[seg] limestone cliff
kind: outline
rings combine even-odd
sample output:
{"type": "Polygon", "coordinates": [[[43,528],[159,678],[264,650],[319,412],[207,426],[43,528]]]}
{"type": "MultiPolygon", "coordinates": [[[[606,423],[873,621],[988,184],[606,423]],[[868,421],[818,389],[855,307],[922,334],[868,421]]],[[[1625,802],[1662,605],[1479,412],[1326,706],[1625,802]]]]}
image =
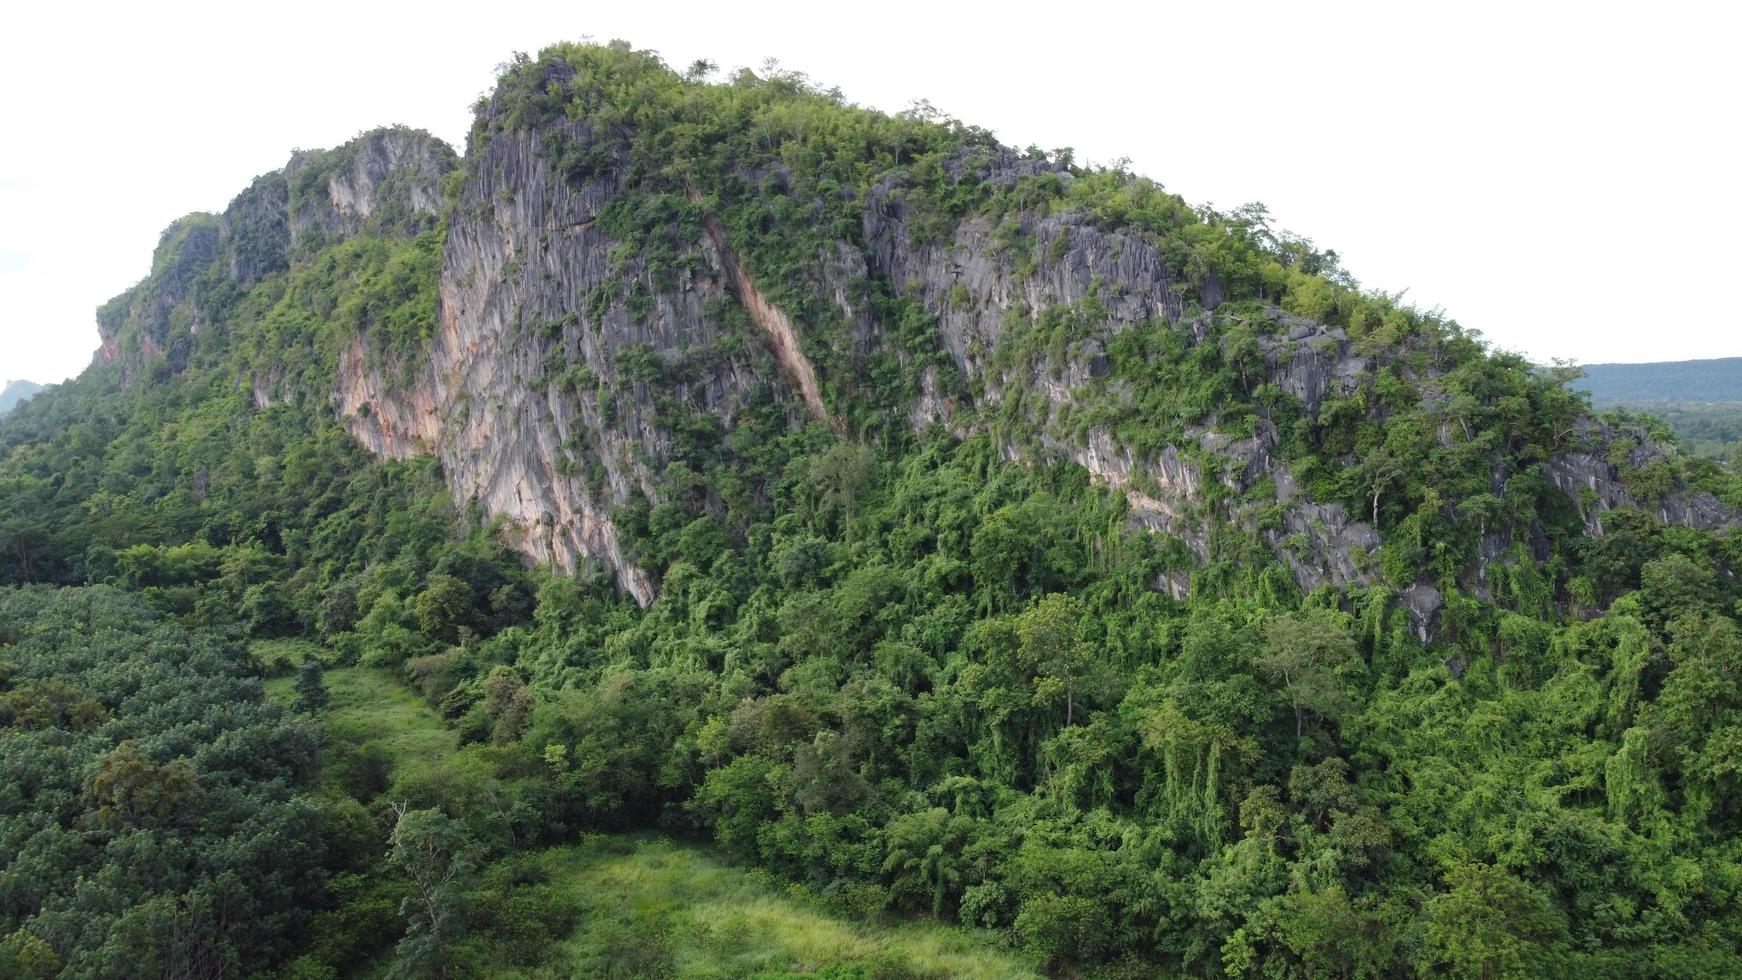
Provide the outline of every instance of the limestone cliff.
{"type": "Polygon", "coordinates": [[[331,151],[297,151],[284,168],[258,177],[219,215],[196,213],[184,217],[165,229],[153,258],[151,273],[138,285],[105,304],[97,313],[100,341],[97,363],[116,365],[123,385],[154,373],[166,377],[180,372],[217,296],[287,270],[293,258],[329,241],[362,233],[411,235],[437,227],[441,206],[441,181],[457,162],[453,150],[425,132],[397,128],[375,130],[331,151]]]}
{"type": "MultiPolygon", "coordinates": [[[[119,364],[122,381],[177,372],[202,321],[202,293],[263,283],[326,245],[358,234],[408,236],[442,227],[438,312],[422,347],[386,358],[361,335],[341,347],[329,396],[340,420],[364,447],[383,458],[435,454],[456,497],[503,521],[509,540],[531,560],[570,569],[597,562],[643,605],[657,596],[659,569],[640,565],[617,516],[687,495],[701,508],[719,510],[718,490],[683,480],[687,447],[698,439],[728,446],[748,418],[861,436],[869,405],[881,424],[989,435],[1010,459],[1074,462],[1126,497],[1133,527],[1176,537],[1202,561],[1219,559],[1230,528],[1272,549],[1303,590],[1377,582],[1379,495],[1352,513],[1345,500],[1316,499],[1289,462],[1286,425],[1317,423],[1329,404],[1383,422],[1387,408],[1365,399],[1382,367],[1416,385],[1424,404],[1438,398],[1436,352],[1355,342],[1347,330],[1249,298],[1228,314],[1230,288],[1198,253],[1171,247],[1152,232],[1064,203],[1080,170],[983,142],[945,162],[952,181],[988,198],[1044,183],[1054,196],[989,212],[941,209],[896,171],[822,205],[800,198],[783,155],[707,173],[692,161],[638,158],[634,113],[588,91],[560,111],[537,111],[501,91],[481,104],[464,160],[426,134],[388,128],[332,151],[298,152],[283,169],[259,178],[219,216],[191,215],[166,230],[148,279],[101,310],[102,361],[119,364]],[[1201,364],[1239,364],[1237,387],[1272,406],[1238,421],[1211,407],[1153,419],[1154,393],[1114,371],[1112,351],[1134,332],[1159,330],[1201,364]],[[896,403],[866,401],[866,375],[893,365],[915,379],[896,403]],[[805,207],[855,218],[782,238],[781,217],[805,207]],[[1246,347],[1235,351],[1232,329],[1246,330],[1246,347]]],[[[1612,462],[1609,449],[1630,436],[1586,418],[1557,438],[1557,455],[1529,465],[1576,504],[1588,534],[1603,534],[1605,511],[1645,505],[1623,477],[1669,451],[1638,436],[1630,459],[1612,462]]],[[[1662,520],[1706,528],[1735,523],[1738,515],[1708,494],[1677,484],[1648,504],[1662,520]]],[[[1490,564],[1518,560],[1513,534],[1487,533],[1462,583],[1480,594],[1490,564]]],[[[556,59],[521,67],[523,89],[545,96],[578,84],[572,64],[556,59]]],[[[1441,599],[1425,580],[1404,595],[1425,637],[1441,599]]],[[[1493,495],[1503,499],[1522,465],[1494,451],[1493,495]]],[[[250,377],[258,406],[280,397],[274,377],[250,377]]],[[[1516,544],[1540,551],[1541,527],[1529,527],[1516,544]]],[[[1182,596],[1182,575],[1155,583],[1182,596]]],[[[1362,465],[1347,451],[1324,465],[1362,465]]],[[[694,134],[659,134],[674,146],[694,134]]]]}

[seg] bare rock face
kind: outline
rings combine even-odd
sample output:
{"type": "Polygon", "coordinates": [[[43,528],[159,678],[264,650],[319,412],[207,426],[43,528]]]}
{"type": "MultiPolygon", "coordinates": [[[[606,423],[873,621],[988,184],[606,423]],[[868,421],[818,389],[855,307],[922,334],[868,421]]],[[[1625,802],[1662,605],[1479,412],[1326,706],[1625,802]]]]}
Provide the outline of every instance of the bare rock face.
{"type": "Polygon", "coordinates": [[[1666,523],[1683,525],[1699,529],[1714,529],[1735,523],[1737,516],[1708,492],[1673,489],[1650,506],[1644,505],[1627,487],[1614,464],[1590,453],[1574,452],[1553,459],[1546,467],[1546,475],[1560,489],[1579,504],[1587,534],[1595,536],[1604,533],[1603,517],[1606,513],[1620,509],[1651,511],[1666,523]]]}
{"type": "MultiPolygon", "coordinates": [[[[983,218],[964,221],[947,242],[914,246],[913,215],[892,188],[880,185],[867,201],[864,229],[868,270],[886,277],[896,292],[919,296],[938,322],[944,345],[965,377],[978,379],[981,405],[995,402],[1013,389],[1044,398],[1042,433],[1032,444],[1006,446],[1011,458],[1040,457],[1072,460],[1127,496],[1134,525],[1180,538],[1201,558],[1209,558],[1215,523],[1253,521],[1250,507],[1212,514],[1203,507],[1206,485],[1212,480],[1236,496],[1268,476],[1289,483],[1283,499],[1291,503],[1282,528],[1265,533],[1305,591],[1324,585],[1366,584],[1371,578],[1369,557],[1380,545],[1379,535],[1365,524],[1349,520],[1340,505],[1292,499],[1297,495],[1275,455],[1280,439],[1272,426],[1243,441],[1201,430],[1188,434],[1220,463],[1209,473],[1178,444],[1141,458],[1099,427],[1082,434],[1058,431],[1060,421],[1082,389],[1106,373],[1105,345],[1113,335],[1147,321],[1169,322],[1201,343],[1206,324],[1184,316],[1189,306],[1214,310],[1223,294],[1213,275],[1193,283],[1178,278],[1158,250],[1144,236],[1100,228],[1085,215],[1071,212],[1017,216],[1018,232],[1031,242],[1026,254],[1037,257],[1029,267],[1002,247],[994,230],[983,218]],[[1012,338],[1007,319],[1092,300],[1102,317],[1093,334],[1076,345],[1065,363],[1016,373],[996,370],[999,349],[1012,338]]],[[[1368,366],[1365,358],[1351,355],[1343,332],[1296,317],[1285,319],[1286,337],[1265,337],[1264,357],[1271,377],[1313,412],[1331,389],[1354,386],[1368,366]]],[[[960,431],[976,404],[944,405],[927,392],[914,421],[948,420],[960,431]]],[[[988,180],[1008,180],[1049,167],[1008,153],[993,163],[988,180]]]]}
{"type": "Polygon", "coordinates": [[[152,273],[134,287],[105,304],[96,312],[101,344],[95,358],[101,364],[119,363],[122,384],[129,384],[146,375],[162,354],[169,354],[164,367],[177,372],[185,365],[189,339],[200,328],[195,300],[200,277],[212,265],[222,248],[219,222],[209,214],[191,214],[175,222],[163,232],[153,258],[152,273]]]}
{"type": "MultiPolygon", "coordinates": [[[[389,456],[436,453],[456,494],[504,520],[512,541],[532,560],[566,569],[600,562],[644,605],[656,596],[656,580],[630,558],[611,515],[639,500],[658,504],[674,440],[659,403],[674,396],[730,427],[756,391],[772,391],[794,427],[812,418],[837,425],[827,379],[804,354],[806,327],[766,298],[711,214],[678,247],[677,273],[659,272],[601,228],[600,215],[623,193],[624,159],[592,163],[580,177],[563,164],[562,148],[592,147],[588,123],[563,118],[534,130],[499,124],[492,104],[474,134],[459,200],[448,217],[436,337],[413,386],[387,383],[371,371],[360,346],[344,356],[337,398],[350,430],[373,452],[389,456]],[[687,380],[682,394],[643,374],[651,357],[652,375],[681,366],[687,380]]],[[[1101,226],[1079,212],[1016,213],[1000,228],[970,217],[942,238],[922,235],[899,187],[884,183],[867,195],[859,239],[822,250],[803,285],[844,315],[850,342],[870,349],[884,343],[883,326],[857,298],[872,277],[924,306],[968,390],[943,391],[930,368],[905,416],[913,427],[992,432],[1011,460],[1070,460],[1126,496],[1133,527],[1175,536],[1203,561],[1213,559],[1218,528],[1231,524],[1254,532],[1274,550],[1304,591],[1378,582],[1381,535],[1338,503],[1308,499],[1280,458],[1281,434],[1267,421],[1242,438],[1194,425],[1175,443],[1140,452],[1103,426],[1072,425],[1069,413],[1088,387],[1107,385],[1109,345],[1120,332],[1144,323],[1167,323],[1196,345],[1211,337],[1209,314],[1224,298],[1213,276],[1182,280],[1147,237],[1101,226]],[[1010,324],[1059,307],[1093,308],[1094,321],[1062,357],[1039,363],[1002,356],[1015,335],[1010,324]],[[1032,426],[1026,434],[1005,432],[987,421],[1005,398],[1019,397],[1032,426]],[[1007,246],[1012,233],[1027,243],[1020,257],[1007,246]]],[[[1258,370],[1310,414],[1364,384],[1374,367],[1340,329],[1271,309],[1258,342],[1258,370]]],[[[371,213],[355,201],[397,151],[385,144],[328,173],[328,209],[287,224],[319,230],[371,213]]],[[[1564,489],[1594,492],[1601,507],[1634,506],[1613,468],[1571,454],[1549,464],[1550,477],[1564,489]]],[[[1711,498],[1677,492],[1659,508],[1664,519],[1709,527],[1736,520],[1711,498]]],[[[1423,638],[1432,637],[1439,605],[1438,590],[1419,582],[1404,602],[1423,638]]],[[[994,182],[1047,172],[1071,179],[1051,165],[1006,152],[988,165],[994,182]]],[[[1481,564],[1506,560],[1510,542],[1498,539],[1481,548],[1481,564]]],[[[1187,584],[1177,576],[1160,585],[1183,597],[1187,584]]]]}
{"type": "Polygon", "coordinates": [[[334,150],[296,151],[284,168],[261,176],[232,201],[221,216],[222,242],[231,281],[244,287],[286,269],[295,255],[334,240],[367,232],[412,235],[435,228],[441,211],[441,181],[458,163],[452,149],[425,132],[392,128],[373,131],[334,150]]]}
{"type": "Polygon", "coordinates": [[[996,398],[1007,384],[1024,384],[1033,379],[992,377],[986,367],[1009,334],[1004,321],[1011,311],[1037,312],[1048,307],[1081,303],[1094,288],[1106,311],[1108,333],[1158,317],[1177,323],[1184,312],[1184,292],[1195,291],[1200,299],[1215,299],[1213,282],[1195,286],[1174,280],[1161,254],[1142,237],[1100,230],[1081,214],[1066,212],[1039,217],[1025,214],[1018,219],[1020,234],[1031,242],[1030,252],[1045,256],[1030,274],[1018,274],[1018,260],[1001,247],[988,220],[975,218],[962,222],[948,242],[914,245],[913,214],[891,186],[879,185],[867,199],[863,230],[868,270],[887,279],[897,293],[916,290],[927,310],[936,315],[944,345],[967,377],[984,376],[987,398],[996,398]]]}
{"type": "Polygon", "coordinates": [[[290,239],[287,214],[289,206],[289,186],[281,170],[258,177],[248,189],[234,199],[219,218],[230,280],[238,285],[247,286],[288,268],[290,239]]]}
{"type": "Polygon", "coordinates": [[[367,232],[413,235],[435,228],[442,208],[442,180],[458,163],[452,148],[424,132],[397,128],[374,131],[337,149],[296,153],[282,172],[289,203],[286,225],[291,250],[367,232]]]}
{"type": "MultiPolygon", "coordinates": [[[[658,500],[658,477],[670,455],[672,437],[659,415],[657,377],[626,378],[625,359],[652,357],[651,374],[682,365],[697,408],[729,421],[758,387],[773,386],[788,401],[795,424],[809,412],[827,412],[784,313],[762,299],[720,241],[693,241],[673,282],[655,275],[642,259],[617,259],[619,245],[598,226],[598,213],[619,189],[609,173],[576,184],[556,174],[544,135],[523,130],[490,133],[473,146],[462,194],[448,227],[440,289],[440,324],[418,384],[409,389],[384,384],[366,369],[359,349],[341,373],[339,407],[355,436],[380,455],[435,451],[456,494],[505,520],[511,541],[532,560],[571,570],[590,560],[612,568],[620,585],[644,605],[655,597],[654,579],[626,556],[610,514],[640,498],[658,500]],[[724,344],[737,333],[717,312],[735,302],[753,306],[753,321],[769,333],[761,346],[724,344]],[[628,387],[628,397],[616,397],[599,379],[628,387]]],[[[590,139],[584,125],[566,124],[561,137],[579,145],[590,139]]]]}
{"type": "MultiPolygon", "coordinates": [[[[148,277],[98,310],[99,363],[119,363],[123,385],[158,371],[171,376],[184,369],[193,337],[201,329],[201,293],[222,282],[243,288],[288,269],[295,255],[336,239],[364,233],[410,236],[436,228],[440,219],[442,181],[457,163],[453,150],[425,132],[382,128],[331,151],[296,152],[284,169],[259,176],[220,215],[194,214],[178,220],[163,233],[148,277]]],[[[269,391],[255,395],[258,402],[271,400],[269,391]]]]}

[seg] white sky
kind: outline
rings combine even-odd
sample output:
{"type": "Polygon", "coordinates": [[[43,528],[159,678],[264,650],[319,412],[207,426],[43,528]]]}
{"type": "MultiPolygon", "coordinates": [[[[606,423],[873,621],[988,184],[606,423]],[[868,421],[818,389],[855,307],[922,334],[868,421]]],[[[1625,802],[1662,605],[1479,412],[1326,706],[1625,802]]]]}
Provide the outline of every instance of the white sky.
{"type": "Polygon", "coordinates": [[[57,381],[82,369],[97,343],[92,310],[145,274],[160,229],[189,210],[219,210],[257,174],[280,167],[293,147],[329,147],[382,123],[422,126],[459,145],[472,103],[510,53],[566,39],[622,37],[680,67],[706,56],[728,69],[773,57],[864,104],[895,112],[919,97],[1016,145],[1075,146],[1079,162],[1121,158],[1195,203],[1266,202],[1278,223],[1337,250],[1364,285],[1398,291],[1536,359],[1655,360],[1742,355],[1742,316],[1729,292],[1742,265],[1742,185],[1737,150],[1742,141],[1742,7],[1714,1],[1637,4],[1447,3],[1429,13],[1410,3],[947,3],[558,2],[384,3],[310,2],[15,6],[0,37],[0,90],[10,95],[0,136],[0,377],[57,381]]]}

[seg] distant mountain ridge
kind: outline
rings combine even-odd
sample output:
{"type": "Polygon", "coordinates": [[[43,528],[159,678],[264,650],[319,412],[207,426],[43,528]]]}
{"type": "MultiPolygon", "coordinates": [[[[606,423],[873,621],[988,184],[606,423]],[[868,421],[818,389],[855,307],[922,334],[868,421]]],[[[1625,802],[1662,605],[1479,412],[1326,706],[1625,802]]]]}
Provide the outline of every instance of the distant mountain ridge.
{"type": "Polygon", "coordinates": [[[40,392],[46,386],[22,379],[8,381],[4,388],[0,390],[0,414],[5,414],[18,404],[40,392]]]}
{"type": "Polygon", "coordinates": [[[1601,404],[1634,404],[1648,402],[1742,402],[1742,357],[1665,362],[1596,364],[1584,366],[1585,377],[1574,383],[1575,387],[1590,392],[1594,402],[1601,404]]]}

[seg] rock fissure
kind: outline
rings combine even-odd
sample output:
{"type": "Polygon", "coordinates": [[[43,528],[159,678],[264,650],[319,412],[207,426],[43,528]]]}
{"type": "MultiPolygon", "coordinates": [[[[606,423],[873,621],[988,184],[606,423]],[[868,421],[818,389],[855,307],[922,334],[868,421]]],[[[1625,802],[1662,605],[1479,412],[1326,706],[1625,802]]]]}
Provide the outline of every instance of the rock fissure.
{"type": "MultiPolygon", "coordinates": [[[[844,431],[838,419],[831,416],[823,400],[815,370],[802,351],[797,335],[789,318],[757,289],[731,248],[723,226],[712,215],[703,214],[702,223],[718,267],[727,279],[735,295],[754,323],[765,334],[771,352],[813,416],[827,424],[839,435],[844,431]]],[[[701,202],[700,195],[692,188],[686,191],[686,196],[694,205],[701,202]]]]}

